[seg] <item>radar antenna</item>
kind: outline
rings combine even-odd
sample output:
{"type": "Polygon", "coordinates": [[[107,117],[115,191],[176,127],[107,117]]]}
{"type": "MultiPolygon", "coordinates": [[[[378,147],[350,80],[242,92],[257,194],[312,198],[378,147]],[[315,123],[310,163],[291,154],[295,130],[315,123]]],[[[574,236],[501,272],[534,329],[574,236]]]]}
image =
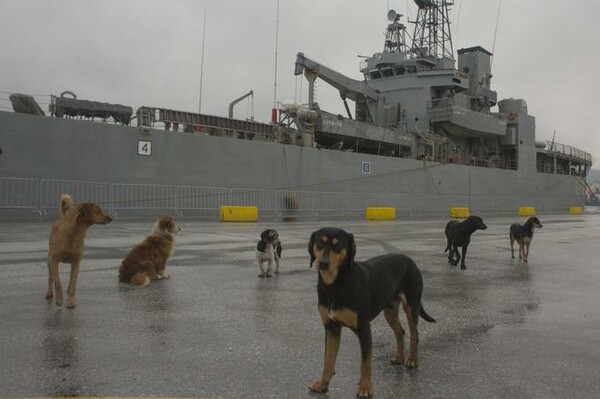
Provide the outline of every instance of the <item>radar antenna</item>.
{"type": "Polygon", "coordinates": [[[411,51],[412,58],[428,58],[441,59],[443,58],[454,59],[450,27],[449,14],[450,6],[454,4],[446,0],[413,0],[418,7],[417,18],[414,22],[415,26],[411,51]]]}
{"type": "Polygon", "coordinates": [[[390,23],[387,28],[384,50],[385,53],[394,53],[405,54],[408,52],[408,48],[406,44],[406,26],[399,21],[402,15],[392,9],[387,12],[387,18],[390,23]]]}

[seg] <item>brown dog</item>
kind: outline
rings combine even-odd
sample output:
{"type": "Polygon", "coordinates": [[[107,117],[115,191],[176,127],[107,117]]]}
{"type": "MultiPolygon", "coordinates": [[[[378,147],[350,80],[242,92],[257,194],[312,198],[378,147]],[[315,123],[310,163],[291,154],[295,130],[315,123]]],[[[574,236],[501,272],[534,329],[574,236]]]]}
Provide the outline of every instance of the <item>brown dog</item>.
{"type": "Polygon", "coordinates": [[[62,194],[59,205],[60,217],[53,225],[50,233],[49,242],[48,265],[49,274],[48,281],[48,289],[46,295],[48,299],[54,297],[57,306],[62,306],[63,296],[59,273],[59,263],[71,263],[71,269],[68,290],[67,308],[72,309],[76,306],[75,296],[77,280],[80,267],[80,263],[84,253],[84,242],[87,229],[93,224],[109,224],[113,219],[104,213],[99,206],[93,203],[85,202],[73,207],[73,201],[70,195],[62,194]]]}
{"type": "Polygon", "coordinates": [[[119,270],[119,281],[138,286],[147,286],[151,281],[170,278],[164,272],[168,258],[172,255],[174,248],[174,236],[180,229],[171,217],[162,217],[157,220],[154,225],[150,234],[139,244],[132,249],[123,261],[119,270]]]}

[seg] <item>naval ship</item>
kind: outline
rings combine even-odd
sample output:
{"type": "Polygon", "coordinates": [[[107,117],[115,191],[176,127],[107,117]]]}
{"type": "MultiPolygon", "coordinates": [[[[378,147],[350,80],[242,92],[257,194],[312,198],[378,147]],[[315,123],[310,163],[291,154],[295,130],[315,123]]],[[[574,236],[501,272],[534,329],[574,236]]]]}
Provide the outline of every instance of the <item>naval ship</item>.
{"type": "Polygon", "coordinates": [[[383,49],[360,62],[361,80],[351,79],[300,52],[297,56],[294,73],[308,80],[308,104],[285,103],[274,109],[270,123],[233,119],[231,110],[243,97],[232,102],[228,117],[209,115],[148,106],[138,108],[79,99],[70,91],[50,98],[48,111],[44,111],[34,97],[19,93],[10,94],[12,111],[0,111],[0,218],[46,215],[56,209],[60,193],[71,192],[77,200],[96,201],[118,216],[171,212],[180,215],[217,217],[220,205],[258,206],[261,217],[323,217],[364,215],[366,207],[395,207],[398,215],[447,214],[450,207],[468,207],[472,213],[515,213],[519,207],[535,207],[538,212],[564,212],[570,207],[585,205],[586,177],[593,160],[589,153],[561,143],[535,140],[535,117],[529,114],[525,99],[499,98],[492,86],[492,53],[480,46],[453,50],[449,17],[450,3],[445,0],[414,0],[418,8],[412,35],[402,20],[402,15],[390,9],[383,49]],[[328,84],[338,90],[347,114],[334,114],[320,108],[314,92],[317,84],[328,84]]]}

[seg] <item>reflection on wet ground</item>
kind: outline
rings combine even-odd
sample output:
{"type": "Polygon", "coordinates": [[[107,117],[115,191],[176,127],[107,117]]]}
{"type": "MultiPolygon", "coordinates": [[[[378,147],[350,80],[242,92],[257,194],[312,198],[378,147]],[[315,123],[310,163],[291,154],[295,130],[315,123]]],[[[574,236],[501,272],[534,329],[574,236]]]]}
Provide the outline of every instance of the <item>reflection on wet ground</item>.
{"type": "MultiPolygon", "coordinates": [[[[419,323],[421,367],[413,371],[389,364],[394,351],[394,337],[382,316],[372,323],[374,355],[373,372],[376,397],[446,398],[457,397],[595,397],[600,370],[600,331],[598,243],[600,239],[600,213],[573,217],[541,215],[544,228],[535,232],[528,265],[510,258],[508,228],[518,217],[484,217],[489,230],[474,233],[468,255],[468,268],[465,272],[446,263],[444,228],[446,220],[402,220],[378,223],[365,222],[222,224],[182,220],[174,255],[166,271],[173,277],[139,290],[117,283],[118,265],[129,249],[143,238],[153,221],[117,221],[100,229],[90,229],[78,287],[78,307],[72,312],[44,300],[47,269],[45,263],[49,223],[3,223],[0,236],[0,316],[3,338],[0,342],[0,397],[75,396],[158,396],[246,398],[309,398],[307,387],[320,376],[323,356],[323,330],[316,309],[316,273],[308,267],[307,240],[312,231],[326,224],[342,227],[355,234],[358,261],[391,250],[410,255],[422,270],[425,285],[422,303],[438,323],[419,323]],[[284,245],[282,274],[269,279],[259,279],[254,250],[260,231],[267,227],[277,228],[284,245]]],[[[352,333],[344,330],[337,369],[327,398],[353,398],[359,373],[359,345],[352,333]]],[[[68,265],[60,266],[63,285],[68,279],[68,265]]]]}

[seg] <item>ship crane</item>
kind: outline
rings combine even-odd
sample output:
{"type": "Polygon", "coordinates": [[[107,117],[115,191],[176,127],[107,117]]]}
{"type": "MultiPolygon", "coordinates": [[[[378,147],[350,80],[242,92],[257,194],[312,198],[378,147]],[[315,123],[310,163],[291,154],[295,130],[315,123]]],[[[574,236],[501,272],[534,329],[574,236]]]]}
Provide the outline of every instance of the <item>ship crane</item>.
{"type": "MultiPolygon", "coordinates": [[[[250,90],[250,91],[241,96],[233,101],[229,104],[228,115],[229,118],[233,118],[233,110],[235,105],[240,102],[249,97],[252,97],[253,100],[253,90],[250,90]]],[[[252,114],[250,119],[254,119],[252,114]]]]}
{"type": "Polygon", "coordinates": [[[295,69],[295,75],[301,75],[303,72],[309,83],[308,96],[308,103],[309,109],[314,109],[314,84],[317,77],[323,80],[338,90],[343,101],[349,116],[352,119],[349,107],[346,102],[347,98],[356,102],[356,119],[361,121],[370,120],[368,109],[366,105],[368,101],[378,101],[379,95],[377,91],[365,83],[348,77],[321,64],[307,57],[301,52],[297,54],[295,69]]]}

